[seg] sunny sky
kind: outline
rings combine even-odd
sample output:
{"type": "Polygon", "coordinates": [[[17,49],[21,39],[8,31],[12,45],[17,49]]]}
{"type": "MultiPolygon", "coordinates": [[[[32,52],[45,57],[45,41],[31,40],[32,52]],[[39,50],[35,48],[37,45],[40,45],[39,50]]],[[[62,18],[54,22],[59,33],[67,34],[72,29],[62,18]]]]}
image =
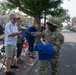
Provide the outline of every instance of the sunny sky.
{"type": "Polygon", "coordinates": [[[76,0],[64,0],[64,4],[61,5],[64,7],[64,8],[69,10],[69,13],[71,17],[76,17],[76,0]]]}

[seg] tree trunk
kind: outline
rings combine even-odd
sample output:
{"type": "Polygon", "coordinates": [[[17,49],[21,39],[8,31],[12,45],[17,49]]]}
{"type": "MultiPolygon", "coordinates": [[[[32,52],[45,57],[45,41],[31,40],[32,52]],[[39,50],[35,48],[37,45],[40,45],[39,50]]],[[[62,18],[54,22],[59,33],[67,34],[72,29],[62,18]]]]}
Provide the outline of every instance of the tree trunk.
{"type": "Polygon", "coordinates": [[[45,9],[44,16],[44,27],[46,24],[46,11],[45,9]]]}
{"type": "Polygon", "coordinates": [[[39,27],[41,26],[41,22],[40,15],[38,14],[36,14],[34,18],[35,18],[39,27]]]}

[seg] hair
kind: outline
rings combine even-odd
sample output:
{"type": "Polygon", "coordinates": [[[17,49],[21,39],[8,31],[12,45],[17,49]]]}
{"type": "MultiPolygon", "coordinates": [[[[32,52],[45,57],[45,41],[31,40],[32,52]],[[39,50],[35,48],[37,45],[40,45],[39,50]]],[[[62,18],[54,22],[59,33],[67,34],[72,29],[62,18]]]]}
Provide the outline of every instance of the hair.
{"type": "Polygon", "coordinates": [[[19,17],[15,20],[17,20],[17,22],[22,18],[19,17]]]}
{"type": "Polygon", "coordinates": [[[15,14],[11,14],[10,17],[11,20],[12,16],[17,16],[15,14]]]}

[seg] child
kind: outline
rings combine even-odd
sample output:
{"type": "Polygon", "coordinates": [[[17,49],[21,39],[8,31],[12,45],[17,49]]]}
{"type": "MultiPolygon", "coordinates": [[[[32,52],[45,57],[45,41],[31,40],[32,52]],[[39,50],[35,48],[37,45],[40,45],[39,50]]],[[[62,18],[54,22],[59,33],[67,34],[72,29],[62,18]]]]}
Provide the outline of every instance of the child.
{"type": "Polygon", "coordinates": [[[55,57],[54,52],[54,50],[51,44],[46,44],[46,42],[44,38],[41,38],[41,43],[40,43],[35,46],[35,50],[38,51],[38,52],[40,63],[39,75],[46,75],[47,68],[48,62],[49,60],[51,64],[51,59],[55,57]]]}

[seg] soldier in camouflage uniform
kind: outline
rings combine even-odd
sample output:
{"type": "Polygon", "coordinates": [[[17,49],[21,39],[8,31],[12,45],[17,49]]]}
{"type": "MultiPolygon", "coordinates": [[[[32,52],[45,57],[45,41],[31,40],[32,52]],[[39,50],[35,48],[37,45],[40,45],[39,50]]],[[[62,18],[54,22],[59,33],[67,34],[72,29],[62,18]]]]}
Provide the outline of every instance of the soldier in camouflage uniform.
{"type": "Polygon", "coordinates": [[[46,42],[52,44],[55,51],[55,58],[47,60],[44,61],[46,61],[45,64],[42,60],[41,63],[43,64],[40,65],[39,74],[42,75],[46,75],[47,66],[48,64],[47,65],[48,61],[50,61],[51,67],[51,69],[52,75],[56,75],[59,62],[60,54],[60,50],[62,43],[63,45],[64,40],[64,36],[60,33],[57,31],[57,25],[47,22],[46,24],[47,26],[46,30],[41,32],[36,33],[32,33],[32,35],[36,36],[40,35],[38,36],[42,35],[40,36],[45,37],[46,42]],[[44,66],[41,65],[44,64],[44,66]]]}

